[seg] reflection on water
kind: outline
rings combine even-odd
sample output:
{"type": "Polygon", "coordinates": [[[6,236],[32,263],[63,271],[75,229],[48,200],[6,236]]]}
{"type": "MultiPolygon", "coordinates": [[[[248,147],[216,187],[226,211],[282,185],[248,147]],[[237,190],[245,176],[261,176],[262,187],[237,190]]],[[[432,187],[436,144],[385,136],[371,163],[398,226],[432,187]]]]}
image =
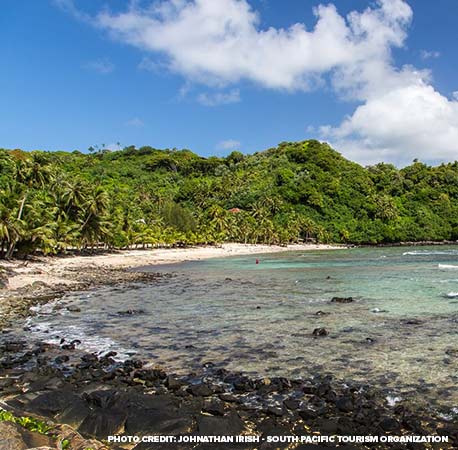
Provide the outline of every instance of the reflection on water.
{"type": "Polygon", "coordinates": [[[110,288],[70,295],[53,305],[48,305],[29,322],[36,336],[82,338],[85,347],[95,352],[114,348],[124,355],[135,354],[178,372],[190,372],[209,360],[229,369],[264,375],[305,376],[321,371],[330,372],[339,378],[374,383],[403,396],[409,395],[449,407],[458,406],[458,394],[455,390],[458,372],[458,249],[454,247],[407,247],[308,252],[300,252],[216,259],[150,269],[175,275],[153,284],[138,286],[134,289],[110,288]],[[343,304],[330,302],[333,296],[353,297],[354,302],[343,304]],[[312,333],[318,326],[329,330],[329,336],[315,338],[312,333]],[[79,306],[82,312],[70,312],[61,306],[68,304],[79,306]],[[118,314],[134,309],[135,314],[118,314]]]}

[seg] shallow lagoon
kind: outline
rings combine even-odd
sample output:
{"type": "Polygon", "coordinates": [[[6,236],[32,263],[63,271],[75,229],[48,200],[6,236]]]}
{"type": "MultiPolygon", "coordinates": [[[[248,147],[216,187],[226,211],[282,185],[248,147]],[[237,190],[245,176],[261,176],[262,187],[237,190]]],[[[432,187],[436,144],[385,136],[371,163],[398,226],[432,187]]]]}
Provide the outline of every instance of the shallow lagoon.
{"type": "Polygon", "coordinates": [[[116,349],[121,357],[135,355],[181,373],[197,370],[206,362],[258,375],[308,376],[320,372],[328,372],[343,380],[358,380],[380,386],[390,396],[409,397],[448,409],[458,406],[458,393],[455,387],[458,380],[458,247],[427,247],[364,248],[323,251],[296,252],[217,259],[149,268],[149,270],[174,274],[150,285],[139,285],[134,288],[114,287],[68,295],[63,299],[40,308],[37,315],[29,320],[33,338],[45,338],[52,341],[64,336],[68,339],[79,338],[88,350],[100,352],[116,349]],[[353,303],[341,304],[329,302],[334,296],[353,297],[353,303]],[[320,326],[330,331],[328,336],[314,337],[311,332],[320,326]],[[82,312],[70,312],[63,306],[71,304],[80,308],[82,312]],[[135,314],[118,314],[128,310],[137,310],[135,314]]]}

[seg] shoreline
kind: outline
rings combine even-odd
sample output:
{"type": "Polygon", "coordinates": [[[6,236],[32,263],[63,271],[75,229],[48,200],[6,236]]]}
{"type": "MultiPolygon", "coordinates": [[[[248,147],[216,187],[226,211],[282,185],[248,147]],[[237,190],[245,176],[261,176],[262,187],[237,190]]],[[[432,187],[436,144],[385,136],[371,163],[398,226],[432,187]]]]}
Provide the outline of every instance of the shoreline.
{"type": "Polygon", "coordinates": [[[149,266],[171,264],[232,256],[237,256],[276,253],[290,251],[304,251],[331,250],[347,248],[343,245],[311,244],[294,244],[285,246],[258,244],[249,244],[227,243],[220,246],[203,246],[179,248],[140,249],[130,250],[121,250],[108,253],[89,255],[51,256],[35,257],[29,260],[22,260],[0,261],[0,268],[13,272],[7,279],[6,290],[15,290],[38,281],[48,284],[55,284],[59,283],[71,285],[78,282],[73,276],[69,279],[68,272],[80,271],[97,268],[120,269],[131,269],[149,266]]]}
{"type": "Polygon", "coordinates": [[[139,270],[141,267],[171,264],[232,256],[254,255],[294,251],[307,251],[332,250],[346,248],[345,246],[318,244],[295,244],[286,246],[227,243],[220,246],[205,246],[195,247],[122,250],[108,253],[87,255],[40,256],[24,260],[8,260],[0,261],[0,331],[8,328],[15,319],[25,319],[30,313],[30,307],[45,303],[73,291],[90,289],[103,286],[140,282],[146,282],[159,278],[158,274],[150,271],[146,272],[139,270]]]}
{"type": "MultiPolygon", "coordinates": [[[[152,450],[157,447],[136,442],[119,446],[104,446],[107,436],[160,435],[174,436],[185,444],[173,448],[188,450],[186,438],[202,436],[227,436],[246,435],[259,437],[260,449],[293,449],[286,440],[274,446],[266,445],[268,436],[296,436],[303,445],[314,443],[313,436],[349,436],[350,449],[359,450],[371,448],[438,448],[428,446],[400,447],[395,438],[411,436],[445,438],[442,449],[457,448],[458,438],[455,418],[446,418],[407,399],[391,403],[379,387],[349,380],[339,380],[324,372],[299,378],[251,376],[217,367],[209,361],[198,371],[180,375],[146,361],[134,358],[119,362],[114,359],[116,352],[101,354],[81,352],[77,344],[63,342],[59,345],[30,341],[7,340],[0,344],[0,407],[18,416],[32,417],[49,424],[55,429],[68,429],[73,439],[86,440],[80,449],[93,448],[97,450],[152,450]],[[360,441],[350,440],[350,436],[375,436],[379,445],[366,445],[360,441]]],[[[226,450],[236,448],[251,449],[256,447],[250,446],[219,445],[211,448],[226,450]]],[[[0,421],[0,431],[5,422],[0,421]]]]}

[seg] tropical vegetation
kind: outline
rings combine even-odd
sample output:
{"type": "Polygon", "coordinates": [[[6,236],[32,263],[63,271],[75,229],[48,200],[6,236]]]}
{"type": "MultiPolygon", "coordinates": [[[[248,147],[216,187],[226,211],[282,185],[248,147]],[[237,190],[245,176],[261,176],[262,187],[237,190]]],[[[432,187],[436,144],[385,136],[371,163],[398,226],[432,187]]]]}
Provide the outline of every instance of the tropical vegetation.
{"type": "Polygon", "coordinates": [[[71,250],[209,244],[231,241],[247,243],[285,244],[304,241],[370,244],[433,240],[458,240],[458,161],[433,167],[417,161],[402,169],[383,163],[366,167],[347,160],[325,143],[309,140],[302,142],[286,142],[265,151],[247,155],[234,151],[226,157],[202,157],[188,150],[126,147],[118,152],[92,146],[91,153],[0,150],[0,257],[7,258],[39,252],[54,254],[71,250]]]}

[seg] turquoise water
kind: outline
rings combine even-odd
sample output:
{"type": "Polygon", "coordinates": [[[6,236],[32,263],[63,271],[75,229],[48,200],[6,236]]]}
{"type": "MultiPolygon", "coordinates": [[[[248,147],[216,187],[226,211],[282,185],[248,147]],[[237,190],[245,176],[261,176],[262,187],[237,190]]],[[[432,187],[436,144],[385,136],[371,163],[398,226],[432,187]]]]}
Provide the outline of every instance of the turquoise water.
{"type": "Polygon", "coordinates": [[[376,384],[386,390],[388,395],[425,401],[438,406],[458,407],[458,394],[455,388],[458,374],[458,247],[437,247],[367,248],[285,253],[217,259],[150,268],[150,270],[174,274],[156,283],[129,288],[109,288],[69,295],[60,301],[42,308],[29,324],[34,334],[52,340],[55,336],[82,339],[85,348],[95,351],[118,350],[121,356],[136,355],[181,373],[196,370],[209,360],[220,366],[259,375],[309,376],[319,372],[329,372],[338,378],[376,384]],[[329,302],[334,296],[353,297],[353,303],[339,304],[329,302]],[[318,326],[329,330],[329,336],[316,338],[311,334],[318,326]],[[80,305],[82,312],[73,314],[61,306],[80,305]],[[142,313],[124,316],[117,313],[129,309],[142,310],[142,313]]]}

